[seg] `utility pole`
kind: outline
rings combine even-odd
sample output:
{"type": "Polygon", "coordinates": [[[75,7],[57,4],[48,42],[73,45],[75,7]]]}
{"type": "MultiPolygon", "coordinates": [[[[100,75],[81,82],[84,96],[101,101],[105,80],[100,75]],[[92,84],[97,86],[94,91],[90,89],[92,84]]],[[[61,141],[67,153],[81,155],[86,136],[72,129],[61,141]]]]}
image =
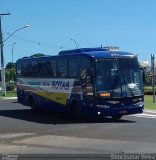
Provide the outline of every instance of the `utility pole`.
{"type": "Polygon", "coordinates": [[[152,83],[153,97],[153,103],[155,103],[155,66],[154,62],[155,58],[154,55],[155,54],[151,55],[151,60],[152,74],[152,83]]]}
{"type": "Polygon", "coordinates": [[[0,48],[1,54],[1,79],[2,91],[2,95],[5,96],[6,94],[6,90],[5,75],[5,70],[4,63],[3,48],[3,39],[2,30],[1,17],[6,15],[10,15],[10,13],[3,13],[5,14],[0,14],[0,46],[1,50],[0,48]]]}

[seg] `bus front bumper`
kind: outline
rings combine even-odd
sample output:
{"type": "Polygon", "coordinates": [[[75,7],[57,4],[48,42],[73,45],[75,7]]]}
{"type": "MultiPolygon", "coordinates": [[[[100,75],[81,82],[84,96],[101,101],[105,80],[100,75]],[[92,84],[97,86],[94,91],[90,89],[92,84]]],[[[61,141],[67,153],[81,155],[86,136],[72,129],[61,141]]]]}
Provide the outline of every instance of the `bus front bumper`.
{"type": "Polygon", "coordinates": [[[107,116],[111,116],[109,117],[120,115],[129,115],[143,113],[144,106],[143,105],[141,106],[133,106],[127,107],[113,108],[97,108],[97,113],[98,115],[107,116]]]}

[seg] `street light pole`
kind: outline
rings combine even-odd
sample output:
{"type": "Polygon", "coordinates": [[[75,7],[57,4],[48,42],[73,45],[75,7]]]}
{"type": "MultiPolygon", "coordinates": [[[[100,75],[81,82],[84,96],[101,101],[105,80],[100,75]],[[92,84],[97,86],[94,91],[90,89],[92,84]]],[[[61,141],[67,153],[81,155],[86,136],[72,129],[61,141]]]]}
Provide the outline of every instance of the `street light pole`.
{"type": "Polygon", "coordinates": [[[14,34],[18,31],[25,28],[29,27],[29,25],[25,25],[25,26],[16,30],[11,34],[4,40],[3,40],[2,36],[3,38],[2,33],[2,29],[1,20],[1,16],[8,15],[10,15],[10,13],[5,13],[7,14],[0,14],[0,44],[1,58],[1,77],[2,91],[2,95],[5,96],[6,94],[6,90],[5,75],[5,71],[4,62],[3,49],[3,45],[6,40],[7,40],[14,34]]]}
{"type": "Polygon", "coordinates": [[[155,66],[154,62],[155,58],[153,53],[153,56],[151,53],[151,60],[152,74],[152,83],[153,97],[153,103],[155,103],[155,66]]]}
{"type": "Polygon", "coordinates": [[[7,14],[0,14],[0,45],[1,51],[0,49],[1,53],[1,77],[2,91],[2,95],[5,96],[6,95],[6,91],[5,76],[5,70],[4,63],[3,48],[3,40],[2,31],[1,16],[10,15],[10,13],[5,13],[7,14]]]}
{"type": "Polygon", "coordinates": [[[25,25],[25,26],[20,28],[16,30],[12,33],[4,40],[3,39],[3,43],[13,35],[18,31],[23,29],[29,27],[29,25],[25,25]]]}
{"type": "Polygon", "coordinates": [[[74,41],[76,48],[77,49],[78,48],[78,44],[76,43],[75,39],[71,38],[70,40],[74,41]]]}
{"type": "Polygon", "coordinates": [[[17,43],[13,43],[12,46],[12,70],[13,68],[13,51],[14,45],[17,43]]]}

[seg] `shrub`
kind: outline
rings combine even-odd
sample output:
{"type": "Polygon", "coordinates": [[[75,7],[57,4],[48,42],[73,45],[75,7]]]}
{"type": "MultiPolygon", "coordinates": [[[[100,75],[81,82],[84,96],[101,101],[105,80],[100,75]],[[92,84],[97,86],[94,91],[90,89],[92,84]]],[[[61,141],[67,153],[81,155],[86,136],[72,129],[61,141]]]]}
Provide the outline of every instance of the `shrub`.
{"type": "Polygon", "coordinates": [[[7,84],[6,87],[6,91],[14,91],[15,89],[15,84],[7,84]]]}

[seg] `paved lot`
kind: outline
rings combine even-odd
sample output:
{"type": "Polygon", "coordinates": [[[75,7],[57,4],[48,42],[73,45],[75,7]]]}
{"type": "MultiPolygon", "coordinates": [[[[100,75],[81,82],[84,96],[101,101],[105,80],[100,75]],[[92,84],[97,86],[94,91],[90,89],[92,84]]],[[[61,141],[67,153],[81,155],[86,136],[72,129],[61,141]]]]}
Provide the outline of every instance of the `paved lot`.
{"type": "Polygon", "coordinates": [[[68,153],[81,153],[85,154],[87,153],[91,154],[116,153],[156,153],[156,140],[155,136],[156,130],[156,112],[146,111],[143,115],[127,116],[123,117],[123,119],[118,121],[112,121],[111,119],[97,120],[90,120],[86,119],[82,121],[76,121],[63,114],[58,114],[50,112],[46,113],[39,113],[35,114],[31,112],[29,107],[23,106],[17,103],[17,99],[13,99],[9,100],[0,100],[0,153],[33,153],[57,153],[61,154],[68,153]]]}

